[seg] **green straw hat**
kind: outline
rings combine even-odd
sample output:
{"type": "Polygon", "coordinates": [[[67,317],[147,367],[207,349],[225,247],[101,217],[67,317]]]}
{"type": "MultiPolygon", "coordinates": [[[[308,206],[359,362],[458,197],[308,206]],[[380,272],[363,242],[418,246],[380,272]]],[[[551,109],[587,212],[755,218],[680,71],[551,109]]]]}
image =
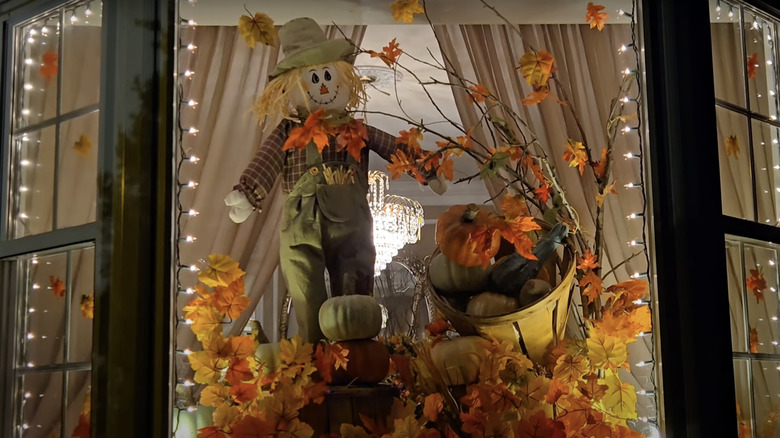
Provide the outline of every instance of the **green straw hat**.
{"type": "Polygon", "coordinates": [[[352,43],[344,38],[329,40],[317,23],[312,18],[299,18],[289,21],[279,29],[279,38],[285,58],[277,64],[270,76],[271,80],[284,72],[297,68],[342,60],[353,62],[356,54],[352,43]]]}

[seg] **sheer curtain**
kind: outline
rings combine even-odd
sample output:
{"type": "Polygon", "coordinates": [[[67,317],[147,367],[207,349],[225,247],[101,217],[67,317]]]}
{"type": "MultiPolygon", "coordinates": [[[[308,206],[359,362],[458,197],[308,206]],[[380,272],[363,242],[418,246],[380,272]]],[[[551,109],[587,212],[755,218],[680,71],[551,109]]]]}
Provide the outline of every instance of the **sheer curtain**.
{"type": "MultiPolygon", "coordinates": [[[[601,33],[584,25],[521,25],[518,32],[504,25],[447,25],[434,27],[442,52],[459,76],[485,86],[524,120],[528,126],[513,126],[516,131],[538,139],[556,170],[569,203],[577,210],[583,232],[592,240],[595,229],[596,199],[597,185],[589,168],[582,176],[563,159],[567,139],[586,140],[596,155],[606,146],[605,128],[612,99],[617,99],[623,70],[637,68],[632,54],[620,55],[617,48],[632,41],[629,25],[608,25],[601,33]],[[532,49],[549,51],[555,58],[556,73],[582,123],[587,139],[582,139],[574,119],[568,110],[550,98],[535,106],[524,106],[520,100],[532,91],[523,78],[518,68],[518,59],[532,49]]],[[[627,221],[628,214],[642,210],[642,197],[638,189],[623,189],[623,184],[639,182],[639,160],[624,160],[623,153],[639,154],[637,135],[618,135],[613,151],[612,177],[617,180],[618,195],[607,195],[604,226],[605,238],[602,259],[603,272],[607,273],[638,251],[627,244],[631,240],[642,240],[642,220],[627,221]]],[[[464,89],[456,87],[453,91],[464,128],[469,129],[477,124],[481,115],[464,89]]],[[[639,255],[617,268],[606,281],[624,281],[635,272],[647,272],[645,258],[639,255]]],[[[629,345],[631,361],[636,362],[651,359],[651,344],[648,338],[629,345]]],[[[631,367],[637,389],[653,390],[650,378],[650,368],[631,367]]],[[[492,147],[491,134],[484,128],[473,133],[475,140],[492,147]]],[[[654,412],[654,402],[639,400],[640,415],[654,412]]],[[[495,181],[487,181],[488,190],[495,196],[503,185],[495,181]]],[[[629,101],[623,113],[628,114],[636,110],[636,104],[629,101]]],[[[560,91],[553,85],[551,94],[561,96],[560,91]]],[[[575,325],[575,318],[570,318],[570,329],[575,325]]],[[[579,304],[579,296],[575,294],[575,303],[579,304]]],[[[497,113],[498,117],[511,120],[497,113]]]]}

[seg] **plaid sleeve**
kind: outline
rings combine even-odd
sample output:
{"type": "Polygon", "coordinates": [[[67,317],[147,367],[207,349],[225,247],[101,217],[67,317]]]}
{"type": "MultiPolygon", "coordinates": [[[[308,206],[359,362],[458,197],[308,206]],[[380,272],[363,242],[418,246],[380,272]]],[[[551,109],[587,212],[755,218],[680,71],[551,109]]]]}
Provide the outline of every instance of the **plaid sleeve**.
{"type": "Polygon", "coordinates": [[[254,157],[240,177],[239,182],[234,188],[244,194],[248,200],[255,208],[259,208],[262,200],[267,196],[284,165],[287,153],[282,150],[289,128],[288,121],[283,121],[274,130],[264,142],[254,157]]]}
{"type": "MultiPolygon", "coordinates": [[[[369,139],[367,145],[370,149],[374,151],[384,159],[389,162],[391,161],[391,156],[398,148],[408,153],[408,145],[401,143],[396,143],[396,137],[390,134],[366,124],[369,139]]],[[[422,174],[426,180],[430,180],[436,178],[436,170],[424,171],[423,169],[422,174]]]]}

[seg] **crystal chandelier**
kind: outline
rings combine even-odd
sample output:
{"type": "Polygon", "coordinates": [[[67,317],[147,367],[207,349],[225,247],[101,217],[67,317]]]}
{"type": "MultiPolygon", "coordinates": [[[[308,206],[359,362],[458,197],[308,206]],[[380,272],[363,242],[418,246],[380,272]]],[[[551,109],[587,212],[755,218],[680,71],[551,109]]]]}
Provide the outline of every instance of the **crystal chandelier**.
{"type": "Polygon", "coordinates": [[[424,212],[420,203],[412,199],[395,195],[386,195],[385,193],[389,188],[389,179],[387,174],[379,171],[370,171],[368,179],[369,183],[368,201],[373,219],[373,239],[376,252],[375,269],[375,276],[378,276],[381,272],[404,245],[418,241],[420,237],[420,231],[424,221],[424,212]]]}

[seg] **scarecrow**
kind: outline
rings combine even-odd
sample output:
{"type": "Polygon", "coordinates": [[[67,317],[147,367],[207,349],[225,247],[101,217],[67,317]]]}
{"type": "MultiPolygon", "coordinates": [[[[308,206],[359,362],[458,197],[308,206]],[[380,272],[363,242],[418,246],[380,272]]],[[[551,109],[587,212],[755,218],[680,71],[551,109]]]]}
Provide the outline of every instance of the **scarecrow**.
{"type": "MultiPolygon", "coordinates": [[[[328,271],[332,295],[372,294],[375,253],[372,236],[372,219],[367,200],[367,177],[369,148],[388,161],[397,148],[407,149],[407,145],[397,144],[395,137],[352,118],[351,112],[366,100],[364,85],[353,66],[355,51],[353,44],[345,39],[328,40],[316,22],[309,18],[299,18],[286,23],[278,33],[285,56],[270,76],[270,81],[254,108],[261,123],[269,117],[282,116],[282,120],[262,145],[225,201],[230,208],[230,218],[237,223],[243,222],[255,210],[260,210],[261,202],[269,193],[278,175],[282,173],[282,189],[286,196],[281,227],[281,269],[294,305],[299,331],[305,341],[314,342],[324,338],[318,324],[318,312],[327,295],[324,272],[328,271]]],[[[425,174],[439,195],[446,189],[433,174],[425,174]]]]}

